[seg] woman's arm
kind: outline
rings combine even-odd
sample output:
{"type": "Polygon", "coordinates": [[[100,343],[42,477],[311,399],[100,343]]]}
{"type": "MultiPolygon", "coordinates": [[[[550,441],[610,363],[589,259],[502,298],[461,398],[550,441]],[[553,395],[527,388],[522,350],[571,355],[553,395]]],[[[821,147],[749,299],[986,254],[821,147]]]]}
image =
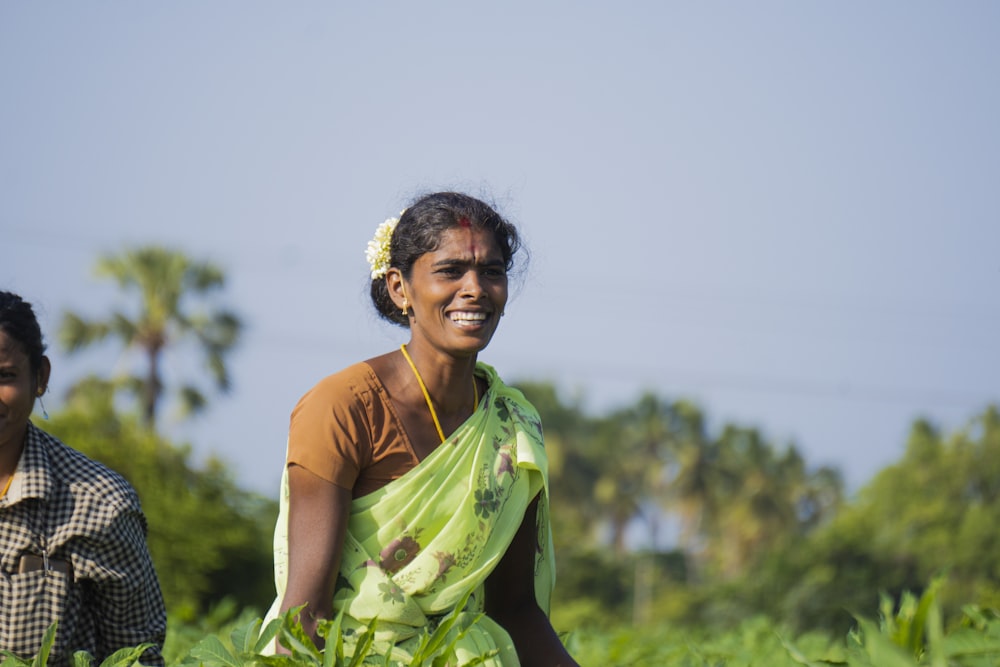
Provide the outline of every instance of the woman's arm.
{"type": "MultiPolygon", "coordinates": [[[[281,613],[300,605],[307,605],[300,615],[303,630],[322,648],[321,640],[316,635],[317,621],[332,617],[332,602],[352,498],[350,490],[339,487],[321,478],[298,465],[290,464],[288,470],[289,498],[288,536],[288,572],[285,592],[280,608],[281,613]]],[[[277,651],[285,653],[285,649],[279,645],[277,651]]]]}
{"type": "Polygon", "coordinates": [[[534,573],[537,537],[536,520],[538,497],[529,506],[518,530],[507,551],[485,584],[485,605],[487,614],[503,627],[511,637],[523,667],[578,667],[578,663],[568,654],[551,625],[549,619],[538,606],[534,592],[534,573]]]}

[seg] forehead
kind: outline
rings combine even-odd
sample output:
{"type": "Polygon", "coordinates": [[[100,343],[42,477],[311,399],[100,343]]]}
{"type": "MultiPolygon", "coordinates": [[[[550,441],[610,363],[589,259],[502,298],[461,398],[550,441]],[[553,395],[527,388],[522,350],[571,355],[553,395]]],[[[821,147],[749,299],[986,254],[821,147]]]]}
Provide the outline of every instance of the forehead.
{"type": "Polygon", "coordinates": [[[27,354],[23,345],[16,339],[10,336],[0,327],[0,362],[6,365],[27,362],[27,354]]]}
{"type": "Polygon", "coordinates": [[[452,258],[473,259],[479,261],[503,259],[501,250],[493,233],[486,229],[473,225],[449,228],[441,233],[437,249],[430,254],[438,258],[447,257],[452,258]]]}

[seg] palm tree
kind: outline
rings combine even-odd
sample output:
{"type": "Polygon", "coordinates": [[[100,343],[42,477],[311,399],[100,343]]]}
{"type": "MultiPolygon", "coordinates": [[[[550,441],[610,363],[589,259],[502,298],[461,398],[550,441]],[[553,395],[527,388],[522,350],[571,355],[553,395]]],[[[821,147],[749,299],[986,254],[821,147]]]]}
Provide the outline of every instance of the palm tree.
{"type": "MultiPolygon", "coordinates": [[[[236,345],[242,325],[238,317],[230,311],[216,308],[192,310],[186,303],[193,294],[203,297],[224,285],[224,273],[209,262],[196,262],[180,252],[155,246],[148,246],[102,257],[97,263],[96,275],[114,280],[124,292],[139,294],[138,312],[131,314],[115,310],[107,319],[88,320],[72,312],[66,312],[59,329],[59,340],[66,351],[73,352],[111,337],[118,339],[126,349],[139,349],[146,360],[143,375],[113,378],[109,381],[116,390],[123,389],[139,397],[144,423],[154,429],[158,409],[164,390],[161,372],[161,357],[165,350],[183,340],[193,339],[204,353],[207,367],[218,388],[225,393],[231,386],[224,358],[236,345]]],[[[207,402],[204,396],[194,385],[184,384],[178,391],[184,413],[189,414],[203,408],[207,402]]]]}
{"type": "Polygon", "coordinates": [[[597,446],[597,451],[603,453],[600,471],[594,487],[594,498],[608,522],[611,530],[611,541],[616,553],[625,553],[625,529],[635,518],[644,518],[647,523],[651,548],[655,549],[661,507],[665,504],[667,466],[672,455],[672,434],[670,430],[673,416],[671,404],[650,393],[644,393],[633,406],[617,410],[600,422],[593,431],[593,441],[597,446]]]}
{"type": "Polygon", "coordinates": [[[710,537],[714,558],[723,576],[732,577],[743,573],[750,564],[764,552],[791,538],[800,537],[821,523],[835,510],[842,494],[839,474],[833,468],[821,468],[815,472],[809,471],[797,447],[791,446],[779,453],[756,429],[727,425],[718,440],[719,469],[724,471],[723,483],[717,486],[718,497],[717,516],[710,537]]]}
{"type": "Polygon", "coordinates": [[[621,556],[626,552],[625,533],[629,522],[640,513],[646,494],[644,483],[648,464],[635,452],[635,444],[623,436],[628,427],[629,413],[625,410],[619,410],[597,422],[590,440],[597,456],[603,460],[593,487],[593,501],[599,513],[609,526],[611,534],[610,540],[615,554],[621,556]]]}
{"type": "Polygon", "coordinates": [[[681,522],[680,543],[687,555],[689,571],[697,573],[704,557],[705,541],[712,533],[718,521],[721,508],[720,498],[729,482],[729,472],[719,466],[719,445],[708,436],[703,413],[696,405],[688,401],[678,401],[673,405],[676,423],[673,429],[675,433],[673,460],[668,486],[668,506],[676,510],[681,522]]]}

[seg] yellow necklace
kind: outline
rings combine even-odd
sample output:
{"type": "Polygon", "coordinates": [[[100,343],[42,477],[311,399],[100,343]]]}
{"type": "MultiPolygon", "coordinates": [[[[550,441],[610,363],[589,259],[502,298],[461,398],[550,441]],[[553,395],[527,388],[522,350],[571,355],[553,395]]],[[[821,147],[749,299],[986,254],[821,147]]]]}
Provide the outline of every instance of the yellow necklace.
{"type": "MultiPolygon", "coordinates": [[[[445,443],[445,437],[428,391],[419,372],[407,351],[405,344],[402,344],[400,348],[404,357],[411,368],[416,378],[421,389],[438,434],[442,443],[445,443]]],[[[479,399],[478,392],[478,386],[473,376],[474,402],[474,413],[478,408],[478,403],[479,399]]]]}
{"type": "Polygon", "coordinates": [[[4,487],[2,492],[0,492],[0,498],[4,498],[6,495],[12,483],[13,478],[15,473],[12,473],[8,479],[7,483],[4,487]]]}

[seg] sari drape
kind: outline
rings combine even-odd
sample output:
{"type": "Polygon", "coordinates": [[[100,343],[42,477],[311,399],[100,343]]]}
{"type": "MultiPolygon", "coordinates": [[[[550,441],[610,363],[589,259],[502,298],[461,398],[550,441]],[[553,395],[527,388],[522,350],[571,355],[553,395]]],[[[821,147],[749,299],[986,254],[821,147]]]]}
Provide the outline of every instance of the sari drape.
{"type": "MultiPolygon", "coordinates": [[[[469,626],[483,609],[483,584],[506,551],[533,499],[538,495],[534,590],[538,605],[547,615],[555,576],[549,513],[547,465],[539,416],[519,391],[503,384],[492,367],[479,363],[476,371],[487,378],[489,386],[478,408],[465,423],[413,469],[381,489],[353,501],[334,598],[334,609],[344,613],[345,642],[375,621],[376,651],[383,655],[393,645],[393,659],[405,666],[422,630],[432,631],[442,617],[452,612],[467,593],[471,593],[461,618],[451,632],[466,631],[456,648],[460,664],[494,649],[500,652],[483,665],[505,667],[519,664],[508,634],[485,615],[469,626]]],[[[287,574],[288,468],[282,479],[279,515],[274,537],[276,600],[267,618],[275,617],[283,596],[287,574]]]]}

